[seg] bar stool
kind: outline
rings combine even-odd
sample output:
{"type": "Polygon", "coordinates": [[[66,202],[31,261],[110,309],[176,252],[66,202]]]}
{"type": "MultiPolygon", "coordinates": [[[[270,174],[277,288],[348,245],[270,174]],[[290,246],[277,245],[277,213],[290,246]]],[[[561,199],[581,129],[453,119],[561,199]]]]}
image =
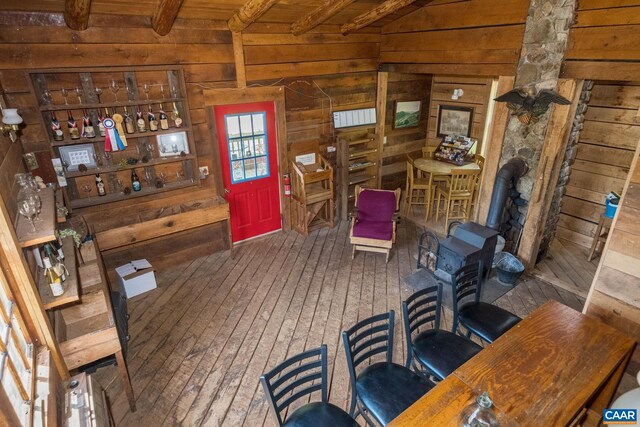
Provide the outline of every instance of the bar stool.
{"type": "Polygon", "coordinates": [[[595,256],[596,250],[599,243],[605,243],[607,239],[609,230],[611,227],[613,219],[606,216],[602,214],[595,232],[593,240],[588,257],[588,261],[591,261],[595,256]],[[604,231],[604,234],[600,234],[604,231]]]}

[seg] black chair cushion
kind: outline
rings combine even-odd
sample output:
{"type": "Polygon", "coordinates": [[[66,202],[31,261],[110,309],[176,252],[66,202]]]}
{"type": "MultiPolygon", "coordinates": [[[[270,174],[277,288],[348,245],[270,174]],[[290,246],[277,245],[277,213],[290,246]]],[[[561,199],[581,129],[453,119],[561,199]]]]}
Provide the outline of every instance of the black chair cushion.
{"type": "Polygon", "coordinates": [[[372,416],[382,424],[386,425],[430,390],[435,385],[430,381],[402,366],[391,363],[382,362],[370,365],[359,374],[356,383],[357,396],[372,416]]]}
{"type": "Polygon", "coordinates": [[[441,380],[450,374],[456,369],[483,349],[482,347],[468,339],[444,330],[439,329],[423,331],[415,339],[413,343],[414,355],[425,368],[441,380]]]}
{"type": "Polygon", "coordinates": [[[463,326],[486,341],[491,343],[519,322],[521,318],[501,308],[491,304],[482,302],[471,302],[463,305],[459,310],[459,320],[463,326]]]}
{"type": "Polygon", "coordinates": [[[360,426],[349,414],[333,404],[318,402],[312,402],[301,407],[295,410],[292,414],[288,416],[283,426],[290,427],[311,427],[332,426],[343,427],[341,426],[354,427],[360,426]]]}

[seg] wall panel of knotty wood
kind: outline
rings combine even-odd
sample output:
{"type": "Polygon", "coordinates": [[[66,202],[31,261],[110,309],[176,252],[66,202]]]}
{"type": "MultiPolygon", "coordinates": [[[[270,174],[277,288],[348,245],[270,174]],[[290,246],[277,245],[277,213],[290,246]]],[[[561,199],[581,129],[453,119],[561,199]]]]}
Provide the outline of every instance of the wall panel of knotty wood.
{"type": "Polygon", "coordinates": [[[640,0],[580,0],[578,4],[576,20],[569,33],[569,48],[566,55],[562,70],[562,77],[583,79],[637,81],[640,74],[640,0]]]}
{"type": "Polygon", "coordinates": [[[640,85],[634,84],[597,83],[593,87],[580,136],[576,157],[562,202],[562,206],[557,229],[557,236],[586,247],[590,247],[600,215],[605,211],[604,203],[605,197],[609,192],[614,191],[620,194],[624,186],[637,144],[640,140],[640,124],[637,120],[637,113],[640,106],[640,85]]]}
{"type": "MultiPolygon", "coordinates": [[[[610,236],[602,255],[602,260],[596,273],[590,294],[585,307],[585,312],[599,318],[633,337],[640,343],[640,221],[640,162],[640,147],[635,152],[631,169],[617,214],[613,224],[610,236]]],[[[633,375],[640,369],[640,347],[637,347],[627,372],[633,375]]]]}
{"type": "Polygon", "coordinates": [[[482,75],[514,75],[520,52],[529,4],[529,0],[466,0],[468,1],[435,2],[384,26],[382,30],[380,61],[387,66],[389,71],[419,72],[437,74],[482,75]]]}

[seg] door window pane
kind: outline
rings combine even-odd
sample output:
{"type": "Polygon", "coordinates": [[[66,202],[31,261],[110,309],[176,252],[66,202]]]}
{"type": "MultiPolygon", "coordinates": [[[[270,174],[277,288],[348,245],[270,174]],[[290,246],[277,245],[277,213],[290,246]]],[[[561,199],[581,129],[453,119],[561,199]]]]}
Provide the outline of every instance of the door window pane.
{"type": "Polygon", "coordinates": [[[266,116],[264,112],[258,112],[254,113],[229,115],[225,116],[226,133],[231,171],[232,183],[236,183],[269,176],[268,142],[265,132],[265,124],[266,116]]]}

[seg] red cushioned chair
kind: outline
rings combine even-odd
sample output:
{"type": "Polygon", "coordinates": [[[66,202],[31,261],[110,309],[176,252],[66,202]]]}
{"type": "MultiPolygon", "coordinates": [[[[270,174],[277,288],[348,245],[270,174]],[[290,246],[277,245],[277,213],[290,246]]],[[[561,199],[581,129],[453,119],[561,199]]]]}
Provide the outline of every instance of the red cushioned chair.
{"type": "Polygon", "coordinates": [[[356,250],[385,253],[387,262],[396,236],[396,223],[398,216],[401,189],[399,188],[394,191],[364,188],[356,185],[355,192],[355,211],[352,215],[352,220],[350,232],[350,241],[353,246],[352,260],[355,256],[356,250]]]}

